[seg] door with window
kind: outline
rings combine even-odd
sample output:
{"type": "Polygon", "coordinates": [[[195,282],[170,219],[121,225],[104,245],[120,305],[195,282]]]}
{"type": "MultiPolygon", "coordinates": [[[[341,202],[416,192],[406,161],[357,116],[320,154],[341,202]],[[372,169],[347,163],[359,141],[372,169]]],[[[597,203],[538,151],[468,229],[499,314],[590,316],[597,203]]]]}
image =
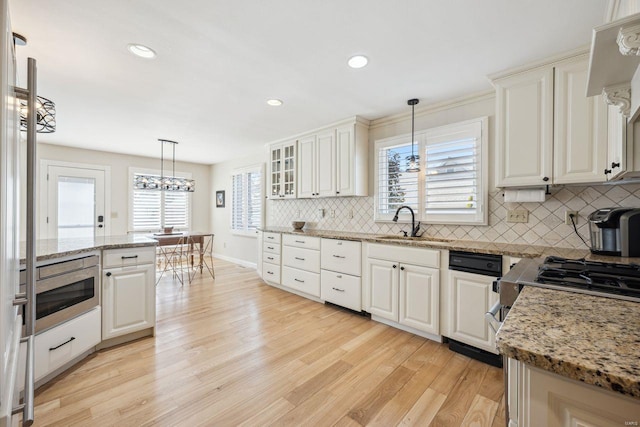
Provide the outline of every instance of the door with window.
{"type": "Polygon", "coordinates": [[[46,168],[46,210],[41,208],[41,212],[46,212],[46,216],[43,220],[43,229],[46,233],[46,238],[60,238],[99,237],[104,236],[106,231],[105,210],[105,170],[48,164],[46,168]]]}

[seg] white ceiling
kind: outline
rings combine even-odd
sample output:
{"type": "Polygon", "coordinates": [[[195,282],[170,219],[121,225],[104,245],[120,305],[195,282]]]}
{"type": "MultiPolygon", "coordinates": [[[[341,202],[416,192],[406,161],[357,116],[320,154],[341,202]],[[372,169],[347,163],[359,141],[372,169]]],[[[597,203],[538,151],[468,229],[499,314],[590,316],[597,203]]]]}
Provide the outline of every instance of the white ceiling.
{"type": "Polygon", "coordinates": [[[209,164],[240,157],[263,148],[264,144],[356,115],[373,119],[408,110],[406,99],[418,97],[421,106],[492,88],[485,75],[590,43],[591,28],[604,22],[605,0],[321,0],[54,0],[10,0],[13,30],[27,37],[28,46],[17,48],[20,83],[26,82],[26,57],[38,60],[39,94],[55,101],[57,110],[57,132],[39,135],[40,142],[159,157],[158,137],[180,141],[175,157],[180,160],[209,164]],[[149,61],[129,54],[127,43],[142,43],[156,50],[159,56],[149,61]],[[345,63],[356,52],[370,57],[369,66],[353,71],[345,63]],[[265,101],[271,97],[285,100],[282,107],[269,107],[265,101]]]}

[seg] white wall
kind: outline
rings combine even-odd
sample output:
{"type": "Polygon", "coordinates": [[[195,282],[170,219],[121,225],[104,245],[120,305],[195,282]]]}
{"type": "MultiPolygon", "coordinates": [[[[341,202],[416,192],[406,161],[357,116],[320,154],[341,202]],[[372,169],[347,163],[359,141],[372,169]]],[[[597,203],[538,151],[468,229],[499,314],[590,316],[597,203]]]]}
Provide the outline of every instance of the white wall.
{"type": "MultiPolygon", "coordinates": [[[[155,170],[160,168],[160,159],[156,158],[127,155],[102,151],[97,151],[39,143],[37,149],[37,162],[40,169],[40,160],[51,160],[67,162],[109,166],[111,170],[111,212],[106,214],[111,216],[111,229],[105,232],[109,235],[122,235],[128,232],[128,215],[129,179],[129,167],[141,167],[155,170]]],[[[191,229],[199,231],[209,231],[213,197],[210,190],[210,166],[206,165],[183,162],[176,162],[176,171],[192,172],[192,177],[196,182],[196,191],[191,194],[192,200],[192,208],[191,229]]],[[[21,194],[25,194],[26,179],[22,176],[21,181],[22,189],[21,194]]],[[[24,224],[22,224],[21,236],[24,241],[25,231],[24,224]]]]}
{"type": "MultiPolygon", "coordinates": [[[[256,237],[232,234],[230,226],[231,222],[231,174],[234,169],[266,163],[267,155],[265,149],[243,158],[217,164],[211,165],[211,200],[215,200],[215,191],[225,190],[225,208],[217,208],[212,202],[210,228],[215,235],[214,242],[214,255],[221,258],[254,266],[257,261],[258,242],[256,237]]],[[[263,185],[267,178],[265,169],[263,185]]]]}

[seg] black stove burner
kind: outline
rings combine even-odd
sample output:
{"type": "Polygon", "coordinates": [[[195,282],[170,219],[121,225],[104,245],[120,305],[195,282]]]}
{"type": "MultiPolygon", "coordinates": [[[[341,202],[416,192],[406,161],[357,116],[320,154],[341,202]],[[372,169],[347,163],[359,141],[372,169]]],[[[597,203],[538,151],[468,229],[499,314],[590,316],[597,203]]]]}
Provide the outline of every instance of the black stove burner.
{"type": "Polygon", "coordinates": [[[588,261],[584,259],[568,259],[550,256],[546,258],[544,262],[539,268],[536,282],[586,290],[609,294],[615,294],[636,297],[640,298],[640,264],[629,264],[607,263],[592,261],[588,261]]]}

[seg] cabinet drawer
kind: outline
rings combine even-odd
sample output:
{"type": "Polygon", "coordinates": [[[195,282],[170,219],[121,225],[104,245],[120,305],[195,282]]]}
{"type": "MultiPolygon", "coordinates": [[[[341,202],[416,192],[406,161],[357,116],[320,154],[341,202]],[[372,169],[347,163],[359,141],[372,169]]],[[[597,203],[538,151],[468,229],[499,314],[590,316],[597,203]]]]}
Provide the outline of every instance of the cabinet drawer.
{"type": "Polygon", "coordinates": [[[289,267],[282,267],[282,285],[305,293],[316,297],[320,297],[320,274],[301,270],[289,267]]]}
{"type": "Polygon", "coordinates": [[[268,253],[276,254],[280,254],[280,243],[276,243],[264,242],[263,247],[263,252],[268,253]]]}
{"type": "Polygon", "coordinates": [[[315,273],[320,273],[320,252],[316,250],[285,246],[283,249],[283,265],[315,273]]]}
{"type": "Polygon", "coordinates": [[[283,245],[304,248],[320,250],[320,237],[314,237],[295,235],[285,234],[283,237],[283,245]]]}
{"type": "Polygon", "coordinates": [[[263,265],[263,279],[273,283],[280,284],[281,280],[280,267],[279,265],[275,265],[264,262],[263,265]]]}
{"type": "Polygon", "coordinates": [[[266,243],[280,243],[281,241],[281,234],[279,233],[265,232],[263,234],[263,241],[266,243]]]}
{"type": "Polygon", "coordinates": [[[361,311],[361,278],[355,276],[324,270],[321,271],[321,299],[357,311],[361,311]]]}
{"type": "Polygon", "coordinates": [[[95,346],[101,341],[101,307],[96,307],[89,312],[35,336],[35,379],[38,380],[95,346]]]}
{"type": "Polygon", "coordinates": [[[265,253],[263,256],[263,262],[272,264],[280,266],[281,258],[282,257],[278,254],[270,253],[265,253]]]}
{"type": "Polygon", "coordinates": [[[361,276],[361,243],[359,242],[330,239],[322,239],[321,246],[321,268],[324,269],[348,274],[356,276],[361,276]]]}
{"type": "Polygon", "coordinates": [[[440,264],[440,254],[439,250],[423,248],[414,248],[397,245],[367,244],[367,257],[372,258],[429,267],[435,268],[439,268],[440,264]]]}
{"type": "Polygon", "coordinates": [[[148,247],[142,247],[106,250],[103,253],[103,268],[115,267],[119,267],[144,264],[151,264],[155,263],[156,251],[155,245],[148,247]]]}

